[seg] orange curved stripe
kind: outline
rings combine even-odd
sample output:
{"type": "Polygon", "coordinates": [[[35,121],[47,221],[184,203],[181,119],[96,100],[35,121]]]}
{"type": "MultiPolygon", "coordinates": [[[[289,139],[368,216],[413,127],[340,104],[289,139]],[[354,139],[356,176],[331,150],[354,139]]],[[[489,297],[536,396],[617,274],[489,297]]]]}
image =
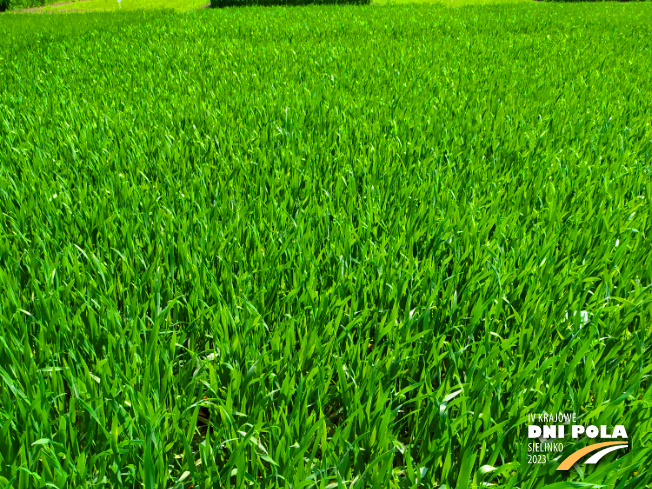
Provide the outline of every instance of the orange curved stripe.
{"type": "Polygon", "coordinates": [[[607,442],[599,443],[587,446],[573,453],[566,458],[559,466],[556,470],[569,470],[579,459],[588,454],[595,451],[605,447],[622,444],[623,445],[627,444],[627,442],[619,441],[621,442],[607,442]]]}

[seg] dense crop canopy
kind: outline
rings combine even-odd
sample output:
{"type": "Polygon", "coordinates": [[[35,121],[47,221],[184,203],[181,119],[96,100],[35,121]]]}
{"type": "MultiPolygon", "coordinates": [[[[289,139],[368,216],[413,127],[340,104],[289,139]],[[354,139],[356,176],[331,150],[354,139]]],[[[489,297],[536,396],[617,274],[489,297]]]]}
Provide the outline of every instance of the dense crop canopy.
{"type": "Polygon", "coordinates": [[[652,221],[652,9],[647,5],[530,5],[479,8],[365,7],[246,8],[178,14],[5,16],[0,23],[0,486],[31,487],[227,487],[478,487],[484,482],[531,489],[566,480],[644,487],[650,464],[652,221]],[[541,466],[527,464],[526,414],[538,411],[574,411],[590,424],[626,424],[633,449],[625,456],[561,477],[552,458],[541,466]]]}

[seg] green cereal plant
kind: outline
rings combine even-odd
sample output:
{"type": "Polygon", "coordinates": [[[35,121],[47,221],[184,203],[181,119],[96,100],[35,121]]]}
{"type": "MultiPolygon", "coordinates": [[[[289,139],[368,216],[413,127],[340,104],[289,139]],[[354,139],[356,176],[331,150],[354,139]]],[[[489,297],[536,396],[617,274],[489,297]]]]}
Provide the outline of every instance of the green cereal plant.
{"type": "Polygon", "coordinates": [[[0,21],[0,486],[20,489],[54,487],[464,488],[647,487],[651,438],[652,195],[652,10],[648,4],[526,4],[454,8],[433,5],[220,9],[188,13],[144,12],[55,16],[10,15],[0,21]],[[583,424],[626,425],[631,449],[562,474],[555,470],[563,457],[580,446],[572,443],[540,464],[528,463],[528,413],[573,412],[583,424]]]}

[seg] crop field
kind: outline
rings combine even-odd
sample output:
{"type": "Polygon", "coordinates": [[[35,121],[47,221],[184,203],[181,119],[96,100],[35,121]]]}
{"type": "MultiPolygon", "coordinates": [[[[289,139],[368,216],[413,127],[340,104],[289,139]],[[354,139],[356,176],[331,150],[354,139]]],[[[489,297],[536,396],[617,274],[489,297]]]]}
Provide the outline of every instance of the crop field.
{"type": "MultiPolygon", "coordinates": [[[[115,0],[47,0],[47,4],[41,7],[30,8],[29,12],[40,13],[71,13],[94,12],[110,12],[144,10],[174,10],[180,12],[187,12],[201,8],[207,8],[210,4],[210,0],[123,0],[119,3],[115,0]]],[[[471,5],[492,4],[524,3],[532,0],[373,0],[373,5],[391,5],[421,3],[434,3],[451,7],[458,7],[471,5]]],[[[221,2],[228,3],[222,0],[213,0],[217,3],[221,2]]],[[[243,0],[246,2],[263,0],[243,0]]],[[[368,4],[370,0],[361,0],[368,4]]],[[[239,0],[228,0],[232,3],[239,0]]],[[[34,0],[24,0],[29,3],[34,0]]]]}
{"type": "Polygon", "coordinates": [[[650,488],[652,459],[652,4],[557,4],[529,3],[453,8],[441,5],[329,6],[207,9],[184,13],[150,11],[56,15],[4,14],[0,18],[0,488],[393,488],[650,488]],[[579,464],[566,473],[555,470],[562,459],[582,445],[574,439],[539,464],[528,460],[528,415],[543,412],[573,412],[583,424],[627,427],[629,451],[609,455],[597,465],[579,464]]]}

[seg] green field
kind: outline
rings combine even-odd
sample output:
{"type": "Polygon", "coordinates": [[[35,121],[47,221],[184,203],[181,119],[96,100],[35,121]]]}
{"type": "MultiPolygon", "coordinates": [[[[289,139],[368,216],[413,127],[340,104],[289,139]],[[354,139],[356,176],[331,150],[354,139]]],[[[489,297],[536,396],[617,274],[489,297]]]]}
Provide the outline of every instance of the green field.
{"type": "Polygon", "coordinates": [[[3,14],[0,18],[0,488],[90,487],[199,488],[225,487],[282,488],[645,488],[652,479],[652,327],[652,4],[551,4],[535,2],[493,6],[393,5],[207,9],[184,13],[150,11],[59,15],[3,14]],[[540,412],[574,412],[583,424],[626,426],[631,450],[610,455],[595,466],[580,464],[565,474],[554,469],[586,440],[571,441],[541,464],[528,463],[527,415],[540,412]]]}
{"type": "Polygon", "coordinates": [[[120,4],[115,0],[77,0],[72,2],[58,2],[53,6],[46,6],[33,10],[37,13],[75,13],[98,12],[126,12],[144,10],[173,10],[179,12],[186,12],[199,9],[209,4],[207,0],[123,0],[120,4]]]}
{"type": "MultiPolygon", "coordinates": [[[[30,11],[38,13],[70,13],[95,12],[150,10],[158,10],[165,9],[186,12],[209,6],[211,0],[124,0],[119,3],[115,0],[48,0],[48,2],[56,4],[32,9],[30,11]]],[[[389,5],[434,3],[451,7],[457,7],[473,5],[523,3],[531,2],[531,0],[372,0],[373,5],[389,5]]]]}

